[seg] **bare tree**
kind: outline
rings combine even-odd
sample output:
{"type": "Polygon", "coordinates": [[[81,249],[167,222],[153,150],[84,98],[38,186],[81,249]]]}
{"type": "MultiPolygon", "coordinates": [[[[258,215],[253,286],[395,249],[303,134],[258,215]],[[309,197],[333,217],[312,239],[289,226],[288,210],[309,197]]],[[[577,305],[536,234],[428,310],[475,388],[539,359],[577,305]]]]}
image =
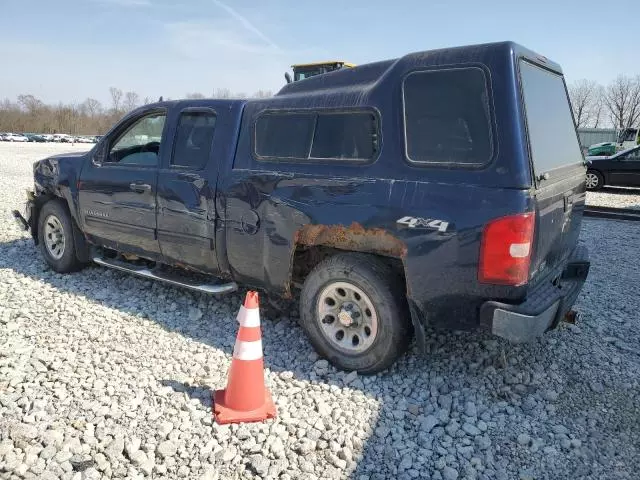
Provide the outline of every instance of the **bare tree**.
{"type": "Polygon", "coordinates": [[[139,104],[139,96],[136,92],[128,91],[130,92],[126,92],[124,99],[123,106],[126,111],[130,111],[136,108],[139,104]]]}
{"type": "Polygon", "coordinates": [[[115,113],[119,112],[120,108],[120,104],[123,94],[122,90],[119,89],[114,87],[110,87],[109,90],[111,96],[112,102],[112,106],[114,113],[115,113]]]}
{"type": "Polygon", "coordinates": [[[192,92],[194,93],[187,93],[186,96],[187,99],[202,99],[206,98],[202,93],[196,92],[192,92]]]}
{"type": "Polygon", "coordinates": [[[637,126],[640,121],[640,75],[636,75],[634,79],[628,118],[627,127],[632,126],[637,126]]]}
{"type": "Polygon", "coordinates": [[[87,98],[82,105],[84,109],[91,118],[95,118],[102,111],[102,107],[101,103],[97,100],[93,98],[87,98]]]}
{"type": "Polygon", "coordinates": [[[150,97],[148,96],[146,96],[143,100],[142,104],[144,105],[148,105],[148,104],[152,103],[152,101],[150,97]]]}
{"type": "Polygon", "coordinates": [[[604,103],[609,115],[611,121],[616,128],[621,129],[634,125],[640,120],[640,75],[634,78],[624,75],[619,75],[614,81],[607,86],[604,98],[604,103]]]}
{"type": "Polygon", "coordinates": [[[597,87],[594,104],[592,108],[591,121],[591,126],[594,128],[598,128],[603,119],[603,115],[605,107],[604,96],[605,98],[605,91],[603,85],[597,85],[597,87]]]}
{"type": "Polygon", "coordinates": [[[213,98],[224,99],[232,98],[231,97],[231,91],[227,88],[220,88],[215,90],[213,94],[213,98]]]}
{"type": "Polygon", "coordinates": [[[592,122],[591,116],[595,108],[598,86],[596,82],[583,79],[572,83],[568,88],[571,105],[575,121],[577,128],[581,128],[589,126],[592,122]]]}
{"type": "Polygon", "coordinates": [[[259,90],[252,96],[255,98],[268,98],[273,96],[273,95],[272,91],[268,90],[259,90]]]}
{"type": "Polygon", "coordinates": [[[32,95],[28,94],[29,95],[21,94],[23,95],[18,95],[17,100],[19,105],[31,115],[37,114],[40,109],[44,106],[43,102],[38,99],[32,95]]]}

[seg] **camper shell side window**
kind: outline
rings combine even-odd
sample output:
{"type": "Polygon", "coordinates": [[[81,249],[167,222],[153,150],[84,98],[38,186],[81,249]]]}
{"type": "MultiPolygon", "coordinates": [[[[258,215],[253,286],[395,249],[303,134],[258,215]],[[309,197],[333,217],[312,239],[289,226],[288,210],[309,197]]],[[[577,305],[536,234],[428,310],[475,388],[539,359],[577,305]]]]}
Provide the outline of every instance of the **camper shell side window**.
{"type": "Polygon", "coordinates": [[[372,109],[359,108],[344,110],[267,110],[260,113],[254,123],[253,142],[253,154],[257,161],[271,162],[334,163],[340,162],[366,164],[374,162],[378,155],[380,139],[380,124],[378,112],[372,109]]]}
{"type": "Polygon", "coordinates": [[[404,79],[402,86],[405,138],[405,155],[410,164],[417,166],[482,167],[491,161],[494,155],[495,144],[488,81],[484,69],[475,66],[422,70],[410,72],[404,79]]]}

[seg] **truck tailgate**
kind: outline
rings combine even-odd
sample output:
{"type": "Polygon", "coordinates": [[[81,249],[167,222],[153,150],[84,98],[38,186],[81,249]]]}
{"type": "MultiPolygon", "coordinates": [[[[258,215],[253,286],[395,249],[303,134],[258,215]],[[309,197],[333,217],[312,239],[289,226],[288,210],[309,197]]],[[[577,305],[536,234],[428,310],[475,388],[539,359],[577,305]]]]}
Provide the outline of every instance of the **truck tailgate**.
{"type": "Polygon", "coordinates": [[[584,169],[578,169],[575,175],[537,191],[535,196],[536,212],[535,242],[533,248],[531,283],[534,284],[543,279],[553,272],[558,272],[577,245],[580,231],[585,202],[584,169]]]}

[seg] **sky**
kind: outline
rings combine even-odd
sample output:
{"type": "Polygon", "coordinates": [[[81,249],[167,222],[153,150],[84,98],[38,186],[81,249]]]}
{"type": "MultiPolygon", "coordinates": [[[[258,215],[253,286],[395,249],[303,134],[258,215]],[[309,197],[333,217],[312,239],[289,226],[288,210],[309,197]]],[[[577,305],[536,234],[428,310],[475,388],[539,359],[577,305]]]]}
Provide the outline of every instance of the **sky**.
{"type": "Polygon", "coordinates": [[[0,98],[14,99],[20,94],[32,94],[48,103],[79,103],[89,96],[109,105],[109,87],[113,86],[154,100],[161,95],[178,99],[193,91],[209,95],[216,89],[226,88],[234,92],[251,94],[261,89],[276,92],[285,83],[284,74],[292,64],[339,58],[359,64],[398,57],[411,52],[494,41],[513,40],[561,64],[568,81],[586,78],[605,84],[619,74],[640,74],[639,8],[630,0],[612,2],[563,0],[498,1],[458,0],[449,2],[438,0],[324,0],[320,1],[284,0],[0,0],[0,98]]]}

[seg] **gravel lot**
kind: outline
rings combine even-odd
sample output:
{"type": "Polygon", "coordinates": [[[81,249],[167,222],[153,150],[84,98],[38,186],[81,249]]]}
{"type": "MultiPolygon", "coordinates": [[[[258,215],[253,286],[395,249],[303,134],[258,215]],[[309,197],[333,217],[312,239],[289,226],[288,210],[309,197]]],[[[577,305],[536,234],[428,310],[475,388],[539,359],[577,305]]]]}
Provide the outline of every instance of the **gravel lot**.
{"type": "Polygon", "coordinates": [[[614,187],[605,187],[601,190],[596,192],[587,192],[587,197],[586,202],[588,205],[623,208],[640,209],[640,188],[614,187]]]}
{"type": "MultiPolygon", "coordinates": [[[[640,470],[640,311],[638,251],[640,228],[632,223],[585,219],[581,241],[592,248],[592,273],[576,307],[585,315],[580,325],[564,325],[534,344],[515,346],[491,337],[465,333],[430,333],[428,356],[409,353],[389,372],[369,378],[339,373],[315,356],[297,324],[295,309],[287,316],[263,319],[266,376],[278,409],[278,419],[266,423],[221,427],[211,422],[210,390],[224,387],[236,331],[235,316],[243,298],[241,293],[214,299],[93,266],[68,277],[48,271],[28,236],[10,221],[10,210],[19,206],[31,181],[31,162],[53,152],[82,149],[86,146],[0,143],[0,203],[3,222],[0,227],[0,478],[75,479],[120,478],[230,478],[481,479],[637,478],[640,470]]],[[[627,197],[588,194],[590,203],[627,197]]]]}

